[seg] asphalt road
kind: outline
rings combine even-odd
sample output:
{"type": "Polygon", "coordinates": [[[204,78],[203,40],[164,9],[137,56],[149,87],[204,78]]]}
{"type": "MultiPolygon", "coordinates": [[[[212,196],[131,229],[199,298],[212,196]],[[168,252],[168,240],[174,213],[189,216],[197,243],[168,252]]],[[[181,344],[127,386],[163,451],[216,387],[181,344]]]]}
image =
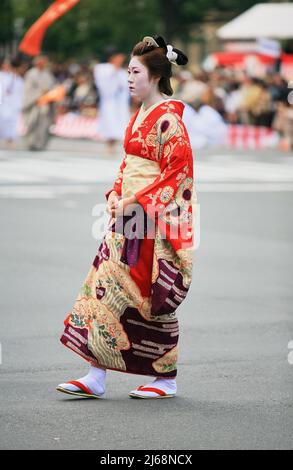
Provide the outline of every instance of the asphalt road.
{"type": "Polygon", "coordinates": [[[93,221],[92,208],[104,199],[104,192],[110,188],[120,157],[106,157],[101,147],[95,143],[53,140],[49,152],[29,154],[23,151],[0,151],[0,198],[1,232],[0,258],[1,284],[0,308],[1,316],[0,338],[2,354],[0,369],[0,449],[7,449],[252,449],[293,449],[293,365],[288,362],[288,342],[293,339],[292,295],[293,291],[293,222],[292,218],[293,190],[293,155],[282,156],[274,152],[214,151],[198,152],[196,170],[200,208],[200,245],[194,254],[194,277],[189,295],[178,311],[180,330],[177,397],[169,400],[133,400],[128,397],[128,391],[148,381],[147,377],[107,371],[107,395],[101,400],[78,399],[55,392],[56,384],[85,375],[88,364],[59,342],[65,317],[72,307],[75,298],[93,259],[98,245],[92,234],[93,221]]]}

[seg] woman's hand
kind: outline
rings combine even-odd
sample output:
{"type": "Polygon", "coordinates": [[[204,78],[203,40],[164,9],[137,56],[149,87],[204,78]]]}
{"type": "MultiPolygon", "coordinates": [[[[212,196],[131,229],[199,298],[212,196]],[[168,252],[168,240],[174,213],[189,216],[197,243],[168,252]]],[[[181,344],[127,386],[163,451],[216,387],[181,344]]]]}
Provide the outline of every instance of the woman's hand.
{"type": "Polygon", "coordinates": [[[109,196],[108,198],[107,205],[107,209],[106,209],[109,214],[111,214],[113,208],[117,207],[119,201],[119,197],[116,191],[112,191],[109,196]]]}
{"type": "MultiPolygon", "coordinates": [[[[114,195],[110,202],[110,198],[109,196],[108,203],[108,207],[107,209],[109,213],[110,213],[112,217],[117,217],[123,215],[126,207],[130,204],[137,202],[136,197],[132,196],[125,198],[119,200],[117,196],[115,197],[114,195]]],[[[113,194],[111,193],[110,197],[113,194]]]]}

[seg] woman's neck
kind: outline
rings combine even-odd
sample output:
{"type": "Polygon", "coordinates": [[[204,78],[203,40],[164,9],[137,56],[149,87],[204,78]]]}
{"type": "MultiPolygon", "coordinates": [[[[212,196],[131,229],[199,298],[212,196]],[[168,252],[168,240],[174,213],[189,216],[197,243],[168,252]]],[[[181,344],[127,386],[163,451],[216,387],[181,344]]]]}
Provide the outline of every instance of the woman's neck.
{"type": "Polygon", "coordinates": [[[142,103],[144,110],[146,110],[150,107],[159,102],[165,99],[164,95],[156,91],[144,99],[142,103]]]}

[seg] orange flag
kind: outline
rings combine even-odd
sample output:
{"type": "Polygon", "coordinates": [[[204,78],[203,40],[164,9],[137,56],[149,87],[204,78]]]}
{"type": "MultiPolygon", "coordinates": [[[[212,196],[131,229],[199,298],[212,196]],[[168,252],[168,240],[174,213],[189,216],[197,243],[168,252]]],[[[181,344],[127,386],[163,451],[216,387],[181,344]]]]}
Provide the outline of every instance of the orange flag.
{"type": "Polygon", "coordinates": [[[45,32],[50,25],[74,6],[80,1],[78,0],[55,0],[54,2],[43,14],[30,28],[25,35],[19,46],[19,50],[23,52],[28,55],[35,56],[40,54],[41,47],[45,32]]]}

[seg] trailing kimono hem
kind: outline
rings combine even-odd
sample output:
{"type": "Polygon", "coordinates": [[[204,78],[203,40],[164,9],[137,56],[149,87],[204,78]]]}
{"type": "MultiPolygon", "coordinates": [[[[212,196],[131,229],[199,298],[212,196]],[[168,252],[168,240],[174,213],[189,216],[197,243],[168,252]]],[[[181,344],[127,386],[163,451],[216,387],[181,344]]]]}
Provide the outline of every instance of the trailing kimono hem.
{"type": "Polygon", "coordinates": [[[157,375],[149,373],[138,371],[125,370],[107,366],[103,364],[97,362],[97,360],[87,357],[83,354],[82,353],[77,351],[68,344],[67,344],[66,340],[62,337],[63,338],[60,338],[61,343],[69,349],[77,354],[91,364],[96,367],[102,367],[108,370],[114,370],[112,371],[122,372],[134,375],[139,375],[155,377],[162,377],[168,379],[168,378],[173,379],[177,376],[177,370],[173,372],[175,372],[175,374],[169,376],[167,375],[161,374],[163,375],[157,375]]]}

